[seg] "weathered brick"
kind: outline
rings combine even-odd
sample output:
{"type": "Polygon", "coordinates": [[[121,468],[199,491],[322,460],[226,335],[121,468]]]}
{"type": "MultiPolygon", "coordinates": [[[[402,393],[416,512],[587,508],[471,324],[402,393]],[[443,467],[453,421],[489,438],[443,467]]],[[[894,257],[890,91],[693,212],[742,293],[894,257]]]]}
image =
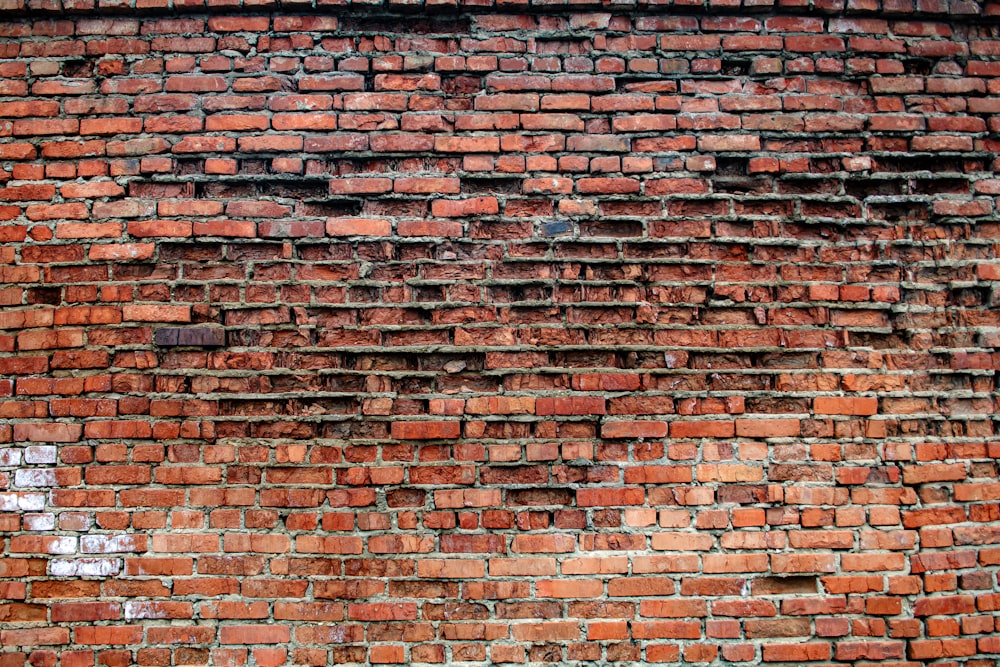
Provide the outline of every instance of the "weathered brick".
{"type": "Polygon", "coordinates": [[[391,231],[391,221],[382,219],[356,218],[329,218],[326,223],[326,233],[331,236],[389,236],[391,231]]]}
{"type": "Polygon", "coordinates": [[[19,423],[14,425],[13,433],[15,440],[37,442],[75,442],[79,440],[83,431],[82,425],[78,424],[56,423],[19,423]]]}
{"type": "Polygon", "coordinates": [[[875,415],[878,411],[878,399],[872,398],[849,397],[845,398],[833,397],[817,397],[814,401],[814,409],[817,414],[852,415],[875,415]]]}
{"type": "Polygon", "coordinates": [[[127,321],[154,322],[185,322],[190,321],[190,306],[158,305],[127,305],[122,308],[122,318],[127,321]]]}
{"type": "Polygon", "coordinates": [[[468,216],[491,215],[499,213],[499,205],[495,197],[478,197],[478,198],[459,200],[447,200],[439,199],[432,202],[431,211],[433,215],[444,217],[463,217],[468,216]]]}
{"type": "Polygon", "coordinates": [[[607,422],[602,426],[601,433],[602,437],[611,439],[624,438],[664,438],[667,434],[667,423],[658,421],[616,421],[614,422],[607,422]]]}
{"type": "Polygon", "coordinates": [[[408,422],[398,421],[392,423],[391,431],[394,438],[416,440],[439,439],[446,439],[457,438],[460,433],[460,423],[456,421],[438,422],[431,421],[421,422],[408,422]]]}

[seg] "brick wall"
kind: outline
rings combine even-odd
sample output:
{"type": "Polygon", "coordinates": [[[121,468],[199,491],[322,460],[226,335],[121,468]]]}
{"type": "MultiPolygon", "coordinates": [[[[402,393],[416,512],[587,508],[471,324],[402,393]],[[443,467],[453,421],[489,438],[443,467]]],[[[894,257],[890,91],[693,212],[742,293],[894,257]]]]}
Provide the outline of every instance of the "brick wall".
{"type": "Polygon", "coordinates": [[[996,374],[1000,333],[996,152],[1000,127],[1000,5],[959,0],[839,0],[583,5],[426,1],[311,8],[308,3],[155,1],[2,0],[0,22],[0,666],[436,664],[787,663],[994,665],[1000,650],[1000,496],[996,374]]]}

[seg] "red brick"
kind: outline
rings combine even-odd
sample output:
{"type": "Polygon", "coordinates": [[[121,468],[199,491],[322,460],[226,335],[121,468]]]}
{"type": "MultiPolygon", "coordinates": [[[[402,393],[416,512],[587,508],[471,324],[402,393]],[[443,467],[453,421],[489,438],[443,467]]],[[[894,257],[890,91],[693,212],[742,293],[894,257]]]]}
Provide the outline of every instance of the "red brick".
{"type": "Polygon", "coordinates": [[[518,641],[565,641],[579,638],[580,632],[578,623],[566,621],[542,621],[531,623],[516,623],[511,628],[514,639],[518,641]]]}
{"type": "Polygon", "coordinates": [[[706,601],[702,599],[680,599],[671,601],[659,600],[643,600],[640,604],[640,615],[644,617],[661,618],[697,618],[707,616],[708,610],[706,601]]]}
{"type": "Polygon", "coordinates": [[[122,310],[122,315],[125,321],[155,322],[190,322],[190,306],[156,305],[125,305],[122,310]]]}
{"type": "Polygon", "coordinates": [[[19,441],[44,442],[75,442],[80,440],[83,430],[83,426],[79,424],[51,423],[16,423],[14,427],[14,438],[19,441]]]}
{"type": "Polygon", "coordinates": [[[400,236],[456,237],[460,237],[463,232],[463,228],[462,223],[458,222],[438,221],[429,220],[427,221],[400,221],[397,225],[397,231],[400,236]]]}
{"type": "MultiPolygon", "coordinates": [[[[249,221],[214,220],[216,221],[195,221],[191,228],[191,234],[198,236],[208,236],[254,238],[257,232],[257,224],[249,221]]],[[[179,235],[186,229],[186,223],[182,223],[182,225],[173,230],[179,235]]]]}
{"type": "Polygon", "coordinates": [[[829,643],[798,643],[796,644],[764,644],[763,649],[763,658],[765,662],[781,662],[785,661],[796,662],[823,660],[830,660],[832,651],[829,643]]]}
{"type": "Polygon", "coordinates": [[[0,312],[0,328],[5,329],[16,329],[52,326],[54,319],[54,311],[50,308],[32,308],[24,310],[16,310],[6,309],[0,312]]]}
{"type": "Polygon", "coordinates": [[[288,627],[268,625],[234,625],[220,627],[219,636],[221,644],[272,644],[285,643],[290,640],[290,632],[288,627]]]}
{"type": "Polygon", "coordinates": [[[330,194],[370,194],[387,192],[391,191],[393,187],[393,183],[392,179],[384,178],[344,178],[330,180],[330,194]]]}
{"type": "Polygon", "coordinates": [[[74,631],[74,640],[76,644],[95,645],[109,644],[114,645],[125,645],[140,644],[143,640],[143,628],[139,626],[79,626],[74,631]]]}
{"type": "Polygon", "coordinates": [[[89,253],[89,258],[94,261],[124,261],[143,260],[151,258],[155,250],[155,245],[151,243],[147,244],[96,244],[91,246],[89,253]]]}
{"type": "Polygon", "coordinates": [[[667,423],[658,421],[617,421],[604,423],[601,430],[601,436],[605,438],[625,439],[646,438],[662,438],[667,436],[667,423]]]}
{"type": "Polygon", "coordinates": [[[192,232],[192,225],[191,221],[167,220],[156,220],[152,221],[128,221],[127,230],[130,235],[139,238],[181,238],[191,236],[192,232]]]}
{"type": "Polygon", "coordinates": [[[478,197],[478,198],[459,200],[447,200],[439,199],[432,202],[431,209],[432,215],[444,217],[458,217],[492,215],[499,213],[499,206],[495,197],[478,197]]]}
{"type": "Polygon", "coordinates": [[[595,488],[591,489],[579,489],[576,494],[577,502],[579,507],[641,505],[645,503],[645,491],[640,488],[630,488],[604,489],[595,488]]]}
{"type": "Polygon", "coordinates": [[[85,203],[66,203],[64,204],[40,205],[30,205],[25,209],[25,213],[28,218],[33,221],[40,221],[64,219],[86,219],[90,217],[90,214],[85,203]]]}
{"type": "Polygon", "coordinates": [[[393,190],[399,193],[418,194],[456,194],[460,193],[461,182],[459,178],[443,177],[405,177],[394,179],[393,190]]]}
{"type": "Polygon", "coordinates": [[[51,120],[17,120],[13,122],[12,129],[13,136],[71,135],[76,134],[79,128],[79,121],[75,119],[53,119],[51,120]]]}
{"type": "Polygon", "coordinates": [[[410,602],[402,602],[398,603],[352,603],[348,605],[348,618],[354,620],[383,622],[396,620],[397,621],[415,620],[417,616],[417,604],[410,602]]]}
{"type": "Polygon", "coordinates": [[[451,153],[493,153],[500,151],[500,141],[499,137],[478,136],[476,137],[435,137],[434,150],[438,152],[451,153]]]}
{"type": "Polygon", "coordinates": [[[678,421],[670,423],[670,436],[677,438],[700,438],[705,437],[718,438],[733,437],[735,433],[735,421],[704,420],[702,421],[678,421]]]}
{"type": "Polygon", "coordinates": [[[364,79],[361,75],[355,74],[336,74],[334,75],[321,75],[303,76],[298,82],[298,87],[300,91],[355,91],[364,89],[364,79]]]}
{"type": "Polygon", "coordinates": [[[736,435],[742,437],[766,438],[775,437],[785,437],[798,436],[800,432],[800,422],[796,419],[737,419],[735,423],[736,435]]]}
{"type": "Polygon", "coordinates": [[[391,232],[391,221],[382,219],[360,218],[329,218],[326,222],[326,234],[333,236],[389,236],[391,232]]]}
{"type": "Polygon", "coordinates": [[[638,180],[630,178],[581,178],[576,183],[577,192],[587,194],[591,193],[602,194],[619,194],[638,193],[641,187],[638,180]]]}
{"type": "Polygon", "coordinates": [[[702,151],[756,151],[761,149],[760,137],[754,135],[704,135],[698,138],[698,149],[702,151]]]}
{"type": "MultiPolygon", "coordinates": [[[[258,17],[213,16],[208,19],[208,29],[215,32],[252,32],[265,31],[269,28],[270,18],[265,16],[258,17]]],[[[277,24],[274,28],[278,29],[277,24]]]]}
{"type": "Polygon", "coordinates": [[[441,578],[476,579],[485,577],[485,562],[480,560],[438,559],[422,559],[418,564],[418,575],[422,578],[436,579],[441,578]]]}
{"type": "Polygon", "coordinates": [[[838,397],[816,397],[813,403],[814,410],[818,414],[849,415],[875,415],[878,411],[878,398],[848,397],[844,398],[838,397]]]}

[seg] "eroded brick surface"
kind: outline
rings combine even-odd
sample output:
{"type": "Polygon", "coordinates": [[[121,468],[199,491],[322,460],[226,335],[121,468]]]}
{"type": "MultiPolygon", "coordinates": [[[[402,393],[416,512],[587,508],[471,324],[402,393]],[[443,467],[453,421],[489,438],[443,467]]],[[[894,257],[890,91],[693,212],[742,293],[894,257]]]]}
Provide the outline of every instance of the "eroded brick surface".
{"type": "Polygon", "coordinates": [[[992,665],[1000,652],[1000,482],[997,478],[998,252],[998,4],[963,0],[563,4],[537,3],[349,3],[80,0],[11,0],[0,5],[0,666],[157,665],[839,663],[992,665]]]}

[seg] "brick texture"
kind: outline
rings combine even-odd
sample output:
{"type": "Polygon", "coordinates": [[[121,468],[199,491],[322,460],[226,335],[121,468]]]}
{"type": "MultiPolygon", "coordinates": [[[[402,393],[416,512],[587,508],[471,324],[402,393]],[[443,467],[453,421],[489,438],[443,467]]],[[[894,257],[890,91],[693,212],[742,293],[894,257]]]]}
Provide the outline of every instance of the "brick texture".
{"type": "Polygon", "coordinates": [[[997,369],[1000,362],[1000,39],[1000,3],[965,0],[759,0],[661,3],[245,0],[0,0],[0,666],[447,664],[771,664],[995,665],[1000,653],[1000,502],[997,369]]]}

